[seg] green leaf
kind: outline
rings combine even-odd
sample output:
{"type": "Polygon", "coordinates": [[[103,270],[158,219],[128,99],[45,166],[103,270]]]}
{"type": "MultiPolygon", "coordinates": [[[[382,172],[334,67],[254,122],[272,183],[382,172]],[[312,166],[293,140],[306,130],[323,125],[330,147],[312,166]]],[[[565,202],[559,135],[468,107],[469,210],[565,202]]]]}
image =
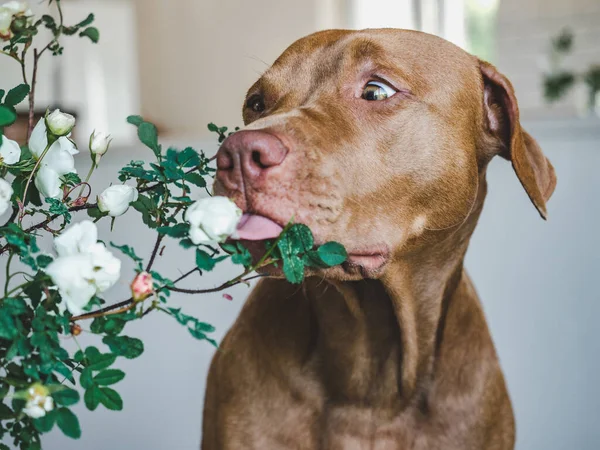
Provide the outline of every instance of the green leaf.
{"type": "Polygon", "coordinates": [[[200,249],[196,249],[196,263],[197,267],[203,270],[207,271],[211,271],[215,266],[216,260],[211,257],[208,253],[200,249]]]}
{"type": "Polygon", "coordinates": [[[68,406],[75,404],[80,400],[80,395],[75,389],[66,388],[55,392],[52,396],[57,404],[68,406]]]}
{"type": "Polygon", "coordinates": [[[88,216],[94,219],[99,219],[107,215],[107,213],[102,212],[96,207],[92,208],[87,209],[87,212],[88,216]]]}
{"type": "Polygon", "coordinates": [[[12,108],[7,107],[3,105],[0,105],[0,127],[4,127],[10,125],[16,121],[17,116],[15,112],[12,108]]]}
{"type": "Polygon", "coordinates": [[[96,317],[92,322],[90,326],[90,331],[95,334],[99,334],[103,333],[104,329],[104,326],[106,322],[106,317],[96,317]]]}
{"type": "Polygon", "coordinates": [[[6,91],[4,89],[0,89],[0,102],[2,102],[2,100],[6,91]]]}
{"type": "Polygon", "coordinates": [[[200,175],[199,174],[194,172],[191,172],[184,175],[184,180],[197,186],[202,187],[206,187],[206,182],[204,178],[200,175]]]}
{"type": "Polygon", "coordinates": [[[138,126],[144,123],[144,119],[141,116],[137,115],[131,115],[127,117],[127,122],[133,125],[138,126]]]}
{"type": "Polygon", "coordinates": [[[54,260],[52,256],[44,254],[41,254],[36,257],[36,262],[39,268],[43,269],[45,268],[54,260]]]}
{"type": "Polygon", "coordinates": [[[94,27],[89,27],[80,32],[79,35],[81,37],[87,37],[94,43],[98,43],[100,35],[98,29],[94,27]]]}
{"type": "Polygon", "coordinates": [[[87,17],[87,18],[80,22],[75,26],[79,27],[84,27],[89,25],[93,22],[95,18],[94,14],[90,13],[87,17]]]}
{"type": "Polygon", "coordinates": [[[301,259],[296,256],[292,256],[290,257],[284,257],[283,262],[283,271],[286,278],[289,282],[294,284],[298,284],[302,282],[304,278],[304,263],[301,259]]]}
{"type": "Polygon", "coordinates": [[[94,382],[98,385],[111,385],[116,383],[120,381],[125,377],[125,373],[123,371],[116,369],[109,369],[101,372],[97,374],[94,378],[94,382]]]}
{"type": "Polygon", "coordinates": [[[123,404],[121,396],[114,390],[110,388],[106,387],[102,387],[98,389],[100,390],[99,400],[107,409],[119,411],[123,409],[123,404]]]}
{"type": "Polygon", "coordinates": [[[75,380],[73,376],[72,371],[68,366],[59,361],[56,361],[52,369],[60,374],[65,378],[72,382],[73,383],[75,383],[75,380]]]}
{"type": "Polygon", "coordinates": [[[11,340],[17,336],[18,332],[15,321],[10,313],[7,309],[0,309],[0,338],[11,340]]]}
{"type": "Polygon", "coordinates": [[[14,413],[10,407],[0,401],[0,420],[5,420],[10,419],[14,417],[14,413]]]}
{"type": "Polygon", "coordinates": [[[93,385],[87,389],[84,394],[84,402],[86,406],[90,411],[94,411],[100,403],[100,396],[102,395],[99,386],[93,385]]]}
{"type": "Polygon", "coordinates": [[[187,236],[190,228],[189,224],[185,223],[180,223],[173,226],[167,226],[156,228],[159,233],[167,235],[174,238],[183,238],[187,236]]]}
{"type": "Polygon", "coordinates": [[[200,165],[200,157],[197,151],[190,147],[187,147],[182,151],[177,154],[176,160],[179,165],[183,167],[194,167],[200,165]]]}
{"type": "Polygon", "coordinates": [[[90,365],[86,368],[96,371],[104,369],[108,367],[113,364],[116,359],[117,355],[109,353],[104,354],[100,354],[96,356],[92,359],[90,357],[90,365]]]}
{"type": "Polygon", "coordinates": [[[46,198],[45,201],[50,205],[49,210],[50,213],[64,216],[67,223],[71,220],[71,215],[66,205],[59,200],[51,198],[46,198]]]}
{"type": "Polygon", "coordinates": [[[143,259],[136,254],[133,248],[128,245],[124,245],[120,246],[110,241],[110,245],[114,248],[119,250],[124,254],[130,257],[134,262],[139,263],[143,262],[143,259]]]}
{"type": "Polygon", "coordinates": [[[53,410],[46,413],[43,417],[39,418],[33,420],[34,425],[37,430],[42,433],[46,433],[50,431],[53,427],[57,418],[57,410],[53,410]]]}
{"type": "Polygon", "coordinates": [[[185,249],[196,247],[196,245],[188,238],[184,239],[179,242],[179,245],[185,249]]]}
{"type": "Polygon", "coordinates": [[[26,302],[20,298],[5,298],[2,302],[2,308],[8,310],[11,315],[15,316],[22,315],[30,311],[26,302]]]}
{"type": "Polygon", "coordinates": [[[20,84],[8,92],[4,101],[5,104],[9,106],[14,106],[22,102],[26,97],[29,93],[30,89],[29,85],[25,84],[20,84]]]}
{"type": "Polygon", "coordinates": [[[331,241],[324,244],[317,249],[317,252],[321,260],[328,266],[333,266],[341,264],[346,261],[348,255],[343,245],[339,243],[331,241]]]}
{"type": "Polygon", "coordinates": [[[141,355],[144,349],[143,342],[139,339],[126,336],[105,336],[102,341],[107,345],[115,355],[123,356],[128,359],[133,359],[141,355]]]}
{"type": "Polygon", "coordinates": [[[88,389],[92,387],[93,385],[92,371],[93,370],[88,367],[83,370],[80,376],[79,380],[81,385],[84,389],[88,389]]]}
{"type": "Polygon", "coordinates": [[[123,329],[126,323],[124,320],[117,318],[110,318],[109,316],[104,327],[104,332],[109,335],[118,335],[123,329]]]}
{"type": "Polygon", "coordinates": [[[67,436],[76,439],[80,438],[81,434],[81,430],[77,416],[71,411],[65,407],[58,409],[56,421],[58,426],[63,432],[67,436]]]}
{"type": "Polygon", "coordinates": [[[160,149],[158,143],[158,133],[155,125],[148,122],[144,122],[138,126],[138,136],[141,142],[152,150],[157,157],[161,156],[160,155],[160,149]]]}

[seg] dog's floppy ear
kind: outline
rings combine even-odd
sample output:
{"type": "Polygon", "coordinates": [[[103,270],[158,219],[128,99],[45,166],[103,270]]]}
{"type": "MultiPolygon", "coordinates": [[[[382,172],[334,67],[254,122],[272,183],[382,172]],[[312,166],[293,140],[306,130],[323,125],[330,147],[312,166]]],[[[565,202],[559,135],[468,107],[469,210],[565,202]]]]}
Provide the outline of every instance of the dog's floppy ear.
{"type": "Polygon", "coordinates": [[[556,185],[556,178],[553,166],[544,155],[536,141],[526,132],[522,129],[519,119],[519,111],[513,87],[507,78],[503,75],[492,65],[480,60],[480,69],[483,77],[484,87],[484,106],[489,131],[502,140],[503,146],[500,155],[511,161],[516,174],[531,200],[544,220],[547,216],[546,202],[552,194],[556,185]]]}

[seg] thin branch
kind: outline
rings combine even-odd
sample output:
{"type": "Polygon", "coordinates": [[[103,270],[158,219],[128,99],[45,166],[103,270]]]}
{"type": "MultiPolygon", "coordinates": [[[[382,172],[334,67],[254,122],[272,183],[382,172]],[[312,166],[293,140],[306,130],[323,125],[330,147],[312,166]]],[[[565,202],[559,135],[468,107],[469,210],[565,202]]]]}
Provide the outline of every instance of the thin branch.
{"type": "MultiPolygon", "coordinates": [[[[132,309],[135,304],[132,297],[128,299],[123,301],[116,304],[105,307],[93,312],[77,316],[71,317],[70,321],[73,322],[77,321],[82,320],[90,319],[107,315],[122,313],[132,309]]],[[[174,279],[174,284],[182,280],[200,269],[196,268],[198,267],[192,269],[175,280],[174,279]]],[[[156,290],[157,293],[168,287],[166,286],[162,286],[156,290]]]]}
{"type": "MultiPolygon", "coordinates": [[[[35,116],[34,112],[35,100],[35,94],[37,75],[39,57],[42,55],[37,53],[37,49],[34,49],[33,69],[30,87],[29,98],[29,112],[27,134],[27,142],[29,142],[30,137],[33,130],[35,116]]],[[[23,59],[22,70],[24,79],[26,83],[25,63],[23,59]]]]}
{"type": "Polygon", "coordinates": [[[157,236],[153,250],[149,261],[146,267],[146,272],[150,271],[153,265],[159,249],[161,243],[164,238],[165,235],[163,234],[158,233],[157,236]]]}
{"type": "Polygon", "coordinates": [[[218,287],[206,289],[197,290],[181,288],[178,288],[174,286],[168,287],[168,289],[174,292],[189,294],[201,294],[212,293],[217,292],[222,290],[242,283],[246,283],[254,279],[264,277],[268,275],[262,274],[258,274],[247,278],[241,278],[235,281],[231,281],[224,283],[218,287]]]}

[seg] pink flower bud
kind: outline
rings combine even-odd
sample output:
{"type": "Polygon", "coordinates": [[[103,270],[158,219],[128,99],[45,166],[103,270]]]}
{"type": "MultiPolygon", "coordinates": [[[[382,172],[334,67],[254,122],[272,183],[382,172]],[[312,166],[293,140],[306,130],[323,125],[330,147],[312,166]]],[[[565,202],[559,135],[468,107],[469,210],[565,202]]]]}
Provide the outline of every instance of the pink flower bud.
{"type": "Polygon", "coordinates": [[[134,279],[131,284],[132,298],[133,296],[134,301],[141,301],[145,299],[151,295],[154,290],[153,285],[153,280],[151,275],[147,272],[140,272],[134,279]]]}
{"type": "Polygon", "coordinates": [[[223,296],[226,300],[232,301],[233,299],[233,298],[230,294],[224,293],[223,296]]]}

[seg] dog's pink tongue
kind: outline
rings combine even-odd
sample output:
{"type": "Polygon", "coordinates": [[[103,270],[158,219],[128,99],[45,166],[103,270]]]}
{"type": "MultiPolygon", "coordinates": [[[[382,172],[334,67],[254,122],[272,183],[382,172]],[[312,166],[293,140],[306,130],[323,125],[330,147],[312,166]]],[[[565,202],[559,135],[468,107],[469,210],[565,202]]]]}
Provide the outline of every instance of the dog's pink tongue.
{"type": "Polygon", "coordinates": [[[235,238],[245,240],[251,240],[255,241],[257,240],[274,239],[278,237],[282,230],[282,227],[268,218],[262,216],[250,214],[244,214],[241,219],[237,227],[235,238]]]}

